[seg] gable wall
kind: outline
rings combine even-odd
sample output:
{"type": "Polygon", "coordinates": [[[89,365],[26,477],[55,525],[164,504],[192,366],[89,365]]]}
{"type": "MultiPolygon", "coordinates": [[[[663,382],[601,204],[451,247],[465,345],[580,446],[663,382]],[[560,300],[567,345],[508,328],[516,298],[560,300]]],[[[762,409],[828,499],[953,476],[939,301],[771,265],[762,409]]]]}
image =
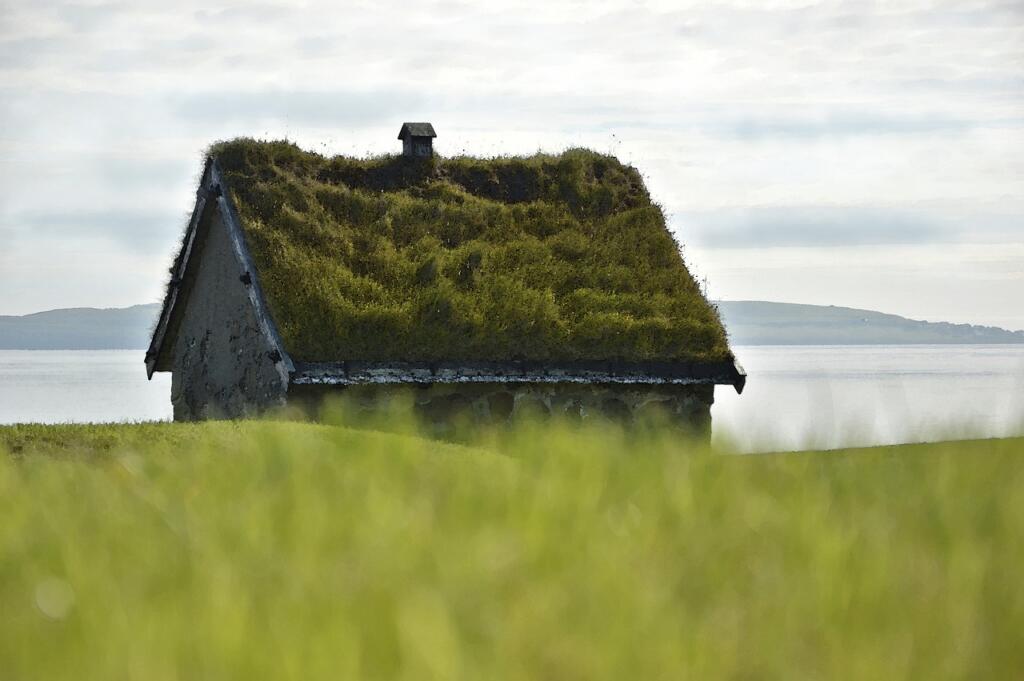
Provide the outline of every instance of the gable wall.
{"type": "Polygon", "coordinates": [[[253,415],[262,410],[283,404],[286,386],[268,353],[273,349],[260,329],[248,295],[247,286],[239,279],[243,271],[233,250],[227,229],[218,210],[208,209],[202,218],[198,256],[184,284],[188,293],[180,303],[182,312],[173,338],[172,401],[175,421],[214,418],[235,418],[253,415]]]}

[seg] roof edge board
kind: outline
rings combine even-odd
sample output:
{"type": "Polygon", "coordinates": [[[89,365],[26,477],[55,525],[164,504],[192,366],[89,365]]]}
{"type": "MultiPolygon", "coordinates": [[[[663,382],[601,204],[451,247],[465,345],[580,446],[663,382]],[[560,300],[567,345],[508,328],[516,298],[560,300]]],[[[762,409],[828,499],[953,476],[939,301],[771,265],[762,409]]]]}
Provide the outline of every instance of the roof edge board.
{"type": "Polygon", "coordinates": [[[259,277],[245,242],[237,214],[226,190],[226,185],[215,161],[212,157],[207,160],[197,193],[197,200],[176,261],[158,322],[145,357],[148,378],[152,379],[166,339],[166,335],[175,312],[180,290],[180,285],[189,266],[200,223],[207,208],[216,207],[228,232],[233,251],[243,271],[249,275],[248,295],[261,331],[281,358],[279,371],[286,385],[295,366],[286,351],[275,323],[269,313],[259,281],[259,277]]]}
{"type": "Polygon", "coordinates": [[[156,370],[156,365],[162,350],[167,330],[177,302],[180,284],[186,271],[201,219],[206,209],[209,179],[211,174],[211,163],[208,158],[201,177],[196,200],[171,276],[171,280],[168,285],[157,324],[153,331],[150,344],[145,355],[145,362],[147,369],[147,379],[151,380],[156,370]]]}
{"type": "Polygon", "coordinates": [[[732,362],[733,366],[733,370],[735,378],[732,384],[735,389],[737,394],[742,394],[747,380],[747,374],[743,366],[739,362],[737,359],[732,362]]]}
{"type": "Polygon", "coordinates": [[[278,353],[281,360],[275,364],[284,365],[279,371],[286,386],[289,382],[290,376],[295,370],[295,365],[285,347],[279,332],[268,308],[260,282],[259,274],[246,244],[240,221],[215,157],[211,161],[211,173],[213,184],[220,187],[217,199],[217,204],[228,230],[234,252],[245,273],[249,274],[248,295],[261,330],[270,344],[278,353]]]}
{"type": "Polygon", "coordinates": [[[474,362],[352,362],[330,363],[298,363],[291,382],[297,385],[321,385],[467,383],[600,383],[650,385],[681,385],[704,384],[732,385],[738,392],[742,391],[747,376],[736,362],[691,363],[582,361],[555,363],[510,361],[474,362]]]}

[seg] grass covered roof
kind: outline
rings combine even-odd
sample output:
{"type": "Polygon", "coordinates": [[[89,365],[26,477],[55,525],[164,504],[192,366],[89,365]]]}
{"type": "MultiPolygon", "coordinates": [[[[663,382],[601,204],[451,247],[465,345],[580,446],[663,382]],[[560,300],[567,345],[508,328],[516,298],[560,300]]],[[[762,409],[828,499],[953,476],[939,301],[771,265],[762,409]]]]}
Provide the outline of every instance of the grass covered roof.
{"type": "Polygon", "coordinates": [[[286,143],[238,139],[211,147],[235,205],[272,315],[290,354],[298,361],[383,360],[724,360],[732,358],[721,322],[687,270],[660,208],[652,203],[639,172],[614,158],[585,150],[512,158],[327,158],[286,143]]]}

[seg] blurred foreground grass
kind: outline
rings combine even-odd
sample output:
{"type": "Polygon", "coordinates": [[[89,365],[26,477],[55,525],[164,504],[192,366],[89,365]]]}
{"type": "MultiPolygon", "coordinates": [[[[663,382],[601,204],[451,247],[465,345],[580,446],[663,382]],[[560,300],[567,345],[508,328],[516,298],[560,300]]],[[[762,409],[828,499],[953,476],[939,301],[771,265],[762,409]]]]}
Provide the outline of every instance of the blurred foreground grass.
{"type": "Polygon", "coordinates": [[[416,437],[309,424],[252,422],[102,426],[13,426],[0,432],[0,557],[0,679],[403,679],[1020,678],[1024,652],[1024,440],[980,441],[854,451],[741,457],[701,451],[668,437],[628,436],[611,429],[528,428],[469,448],[416,437]]]}

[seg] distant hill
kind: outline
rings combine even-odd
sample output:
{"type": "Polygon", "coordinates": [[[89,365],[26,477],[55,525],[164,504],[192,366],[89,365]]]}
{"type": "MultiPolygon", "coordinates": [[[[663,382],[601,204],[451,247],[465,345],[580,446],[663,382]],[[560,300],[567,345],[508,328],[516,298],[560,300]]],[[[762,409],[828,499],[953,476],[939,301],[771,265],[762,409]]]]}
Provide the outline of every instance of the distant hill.
{"type": "Polygon", "coordinates": [[[989,344],[1024,343],[1024,331],[1009,331],[996,327],[911,320],[900,316],[853,308],[753,301],[719,301],[717,305],[733,345],[920,344],[989,344]]]}
{"type": "MultiPolygon", "coordinates": [[[[995,327],[917,321],[894,315],[851,308],[753,301],[718,301],[717,305],[730,337],[730,342],[737,345],[913,344],[983,344],[1024,343],[1024,331],[1009,331],[995,327]]],[[[144,349],[148,347],[150,331],[160,308],[157,303],[117,309],[76,308],[61,309],[21,316],[0,316],[0,349],[144,349]]]]}
{"type": "Polygon", "coordinates": [[[161,307],[157,304],[146,304],[123,308],[79,308],[59,309],[21,316],[0,316],[0,349],[60,350],[67,349],[83,350],[104,349],[144,349],[148,347],[150,331],[161,307]]]}

